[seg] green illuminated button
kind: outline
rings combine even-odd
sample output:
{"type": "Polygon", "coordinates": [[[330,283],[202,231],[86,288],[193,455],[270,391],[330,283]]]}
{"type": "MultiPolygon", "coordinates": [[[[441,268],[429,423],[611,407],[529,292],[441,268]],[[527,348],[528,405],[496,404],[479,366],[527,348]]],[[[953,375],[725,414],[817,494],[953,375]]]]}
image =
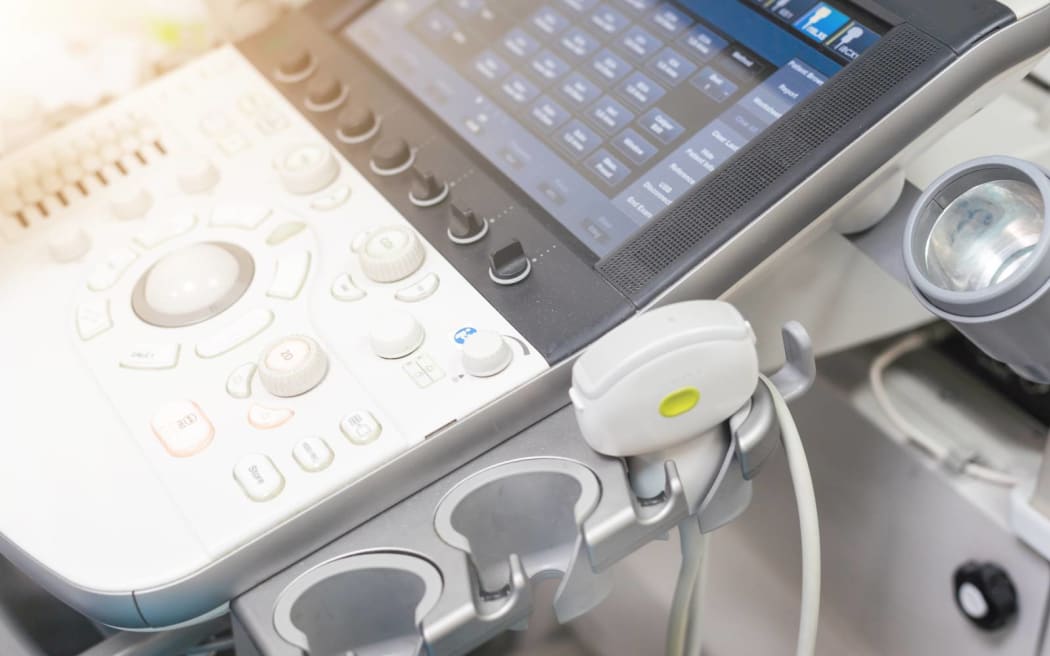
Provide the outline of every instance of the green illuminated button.
{"type": "Polygon", "coordinates": [[[660,413],[663,417],[672,418],[682,415],[690,411],[698,404],[701,395],[699,390],[690,387],[678,390],[665,397],[660,404],[660,413]]]}

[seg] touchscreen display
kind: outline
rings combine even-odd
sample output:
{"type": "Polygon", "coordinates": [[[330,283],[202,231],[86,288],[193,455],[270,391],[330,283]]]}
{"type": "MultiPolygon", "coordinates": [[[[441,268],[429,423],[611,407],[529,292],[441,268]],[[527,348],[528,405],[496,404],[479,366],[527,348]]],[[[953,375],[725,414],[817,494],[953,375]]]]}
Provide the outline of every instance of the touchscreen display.
{"type": "Polygon", "coordinates": [[[878,40],[879,26],[837,3],[808,0],[438,0],[383,0],[347,28],[346,37],[494,164],[599,257],[609,253],[682,196],[878,40]]]}

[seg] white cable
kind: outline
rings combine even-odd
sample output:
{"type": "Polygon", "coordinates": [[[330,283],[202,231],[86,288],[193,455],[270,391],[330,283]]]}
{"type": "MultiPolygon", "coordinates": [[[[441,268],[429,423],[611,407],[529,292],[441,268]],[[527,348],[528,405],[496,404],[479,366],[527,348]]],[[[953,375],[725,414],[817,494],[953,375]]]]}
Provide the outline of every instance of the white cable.
{"type": "MultiPolygon", "coordinates": [[[[927,345],[934,337],[928,332],[916,332],[906,336],[892,345],[876,357],[869,370],[869,380],[875,400],[892,424],[910,441],[928,453],[940,464],[951,463],[955,457],[949,446],[941,443],[918,428],[901,414],[890,396],[885,384],[885,372],[902,357],[927,345]]],[[[974,462],[966,462],[959,468],[962,473],[976,479],[992,484],[1011,488],[1017,484],[1017,480],[1008,474],[974,462]]]]}
{"type": "Polygon", "coordinates": [[[704,591],[706,584],[710,561],[710,536],[702,533],[702,541],[700,558],[702,559],[698,573],[695,579],[688,614],[690,619],[688,627],[685,645],[685,656],[702,656],[702,647],[704,619],[704,591]]]}
{"type": "Polygon", "coordinates": [[[682,560],[673,598],[667,636],[666,652],[667,656],[685,656],[687,640],[691,621],[692,598],[702,569],[705,542],[700,530],[698,517],[690,516],[681,522],[678,527],[681,545],[682,560]]]}
{"type": "Polygon", "coordinates": [[[763,375],[762,382],[770,389],[781,430],[782,439],[797,503],[800,526],[802,561],[802,587],[799,632],[796,652],[797,656],[811,656],[815,653],[820,611],[821,583],[821,552],[819,522],[815,492],[804,447],[796,424],[787,403],[776,386],[763,375]]]}

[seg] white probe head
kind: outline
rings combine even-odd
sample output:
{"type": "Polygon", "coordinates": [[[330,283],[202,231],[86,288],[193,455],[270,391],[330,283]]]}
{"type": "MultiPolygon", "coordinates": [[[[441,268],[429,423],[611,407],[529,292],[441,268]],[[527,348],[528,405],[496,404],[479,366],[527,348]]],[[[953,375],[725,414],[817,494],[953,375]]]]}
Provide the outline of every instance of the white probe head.
{"type": "Polygon", "coordinates": [[[616,328],[592,345],[574,365],[571,397],[583,436],[595,451],[612,457],[631,457],[659,451],[693,440],[726,422],[749,402],[760,380],[754,330],[733,306],[719,301],[691,301],[663,307],[637,317],[616,328]]]}

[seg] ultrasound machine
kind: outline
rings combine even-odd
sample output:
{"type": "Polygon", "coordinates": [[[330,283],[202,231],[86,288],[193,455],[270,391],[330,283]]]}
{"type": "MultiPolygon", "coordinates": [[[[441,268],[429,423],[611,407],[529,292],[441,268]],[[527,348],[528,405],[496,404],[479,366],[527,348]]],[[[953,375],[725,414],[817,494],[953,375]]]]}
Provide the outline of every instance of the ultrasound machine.
{"type": "MultiPolygon", "coordinates": [[[[1027,73],[1050,46],[1050,7],[1042,0],[317,0],[245,40],[219,48],[0,161],[0,398],[4,398],[4,455],[0,460],[0,553],[70,606],[106,626],[133,631],[172,629],[224,615],[251,589],[289,591],[318,564],[335,562],[337,540],[360,536],[366,565],[411,573],[431,596],[460,585],[437,557],[398,541],[440,523],[440,500],[454,497],[451,473],[474,461],[493,467],[508,458],[578,459],[600,475],[594,487],[570,465],[556,471],[577,481],[580,510],[617,501],[606,475],[622,468],[554,439],[516,446],[518,433],[567,405],[573,367],[588,348],[619,325],[682,300],[748,297],[750,281],[800,257],[819,257],[821,239],[869,229],[899,199],[905,165],[1027,73]]],[[[239,616],[262,653],[289,653],[298,629],[273,616],[252,619],[247,603],[239,616]],[[284,647],[263,646],[275,629],[284,647]]],[[[495,597],[484,593],[463,607],[488,630],[455,639],[430,626],[451,653],[464,651],[499,625],[479,609],[495,597]]],[[[619,558],[671,526],[652,521],[617,528],[634,532],[596,566],[619,558]]],[[[771,311],[747,317],[761,341],[779,343],[782,320],[771,311]]],[[[788,369],[808,346],[799,332],[788,334],[788,369]]],[[[266,612],[293,602],[275,592],[266,612]]],[[[800,290],[785,289],[780,300],[790,307],[800,290]]],[[[645,511],[623,488],[624,507],[645,511]]],[[[474,578],[497,576],[476,562],[474,578]]],[[[458,544],[438,527],[442,544],[458,544]]]]}

